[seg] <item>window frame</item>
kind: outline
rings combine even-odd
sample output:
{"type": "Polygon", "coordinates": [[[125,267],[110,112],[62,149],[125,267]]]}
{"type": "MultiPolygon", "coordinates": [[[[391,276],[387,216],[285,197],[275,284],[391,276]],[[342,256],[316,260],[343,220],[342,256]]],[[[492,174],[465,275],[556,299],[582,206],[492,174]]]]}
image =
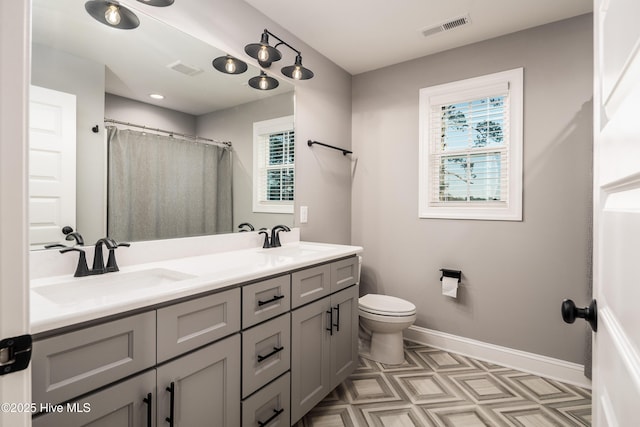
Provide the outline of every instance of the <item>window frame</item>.
{"type": "Polygon", "coordinates": [[[420,89],[419,94],[419,218],[467,219],[486,220],[522,221],[523,165],[523,67],[420,89]],[[439,186],[440,181],[434,184],[431,171],[432,159],[435,155],[432,151],[432,140],[430,132],[432,128],[432,117],[431,110],[434,106],[472,100],[486,96],[496,88],[508,86],[508,104],[509,138],[506,143],[508,152],[507,197],[506,202],[489,202],[433,201],[433,190],[439,186]]]}
{"type": "Polygon", "coordinates": [[[294,200],[286,201],[274,201],[262,200],[262,195],[266,193],[266,189],[261,189],[262,184],[260,178],[263,170],[268,168],[260,162],[261,159],[265,161],[261,154],[261,145],[265,144],[265,135],[288,132],[294,132],[294,161],[292,165],[285,167],[293,169],[294,175],[294,187],[295,185],[295,135],[294,116],[290,115],[273,119],[266,120],[253,123],[253,193],[252,210],[256,213],[294,213],[294,200]]]}

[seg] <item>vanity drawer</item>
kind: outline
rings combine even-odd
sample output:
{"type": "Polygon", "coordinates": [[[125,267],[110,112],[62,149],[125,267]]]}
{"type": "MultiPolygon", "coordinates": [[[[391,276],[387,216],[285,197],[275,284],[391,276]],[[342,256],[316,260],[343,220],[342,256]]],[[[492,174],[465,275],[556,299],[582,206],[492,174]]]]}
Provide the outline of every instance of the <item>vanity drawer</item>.
{"type": "Polygon", "coordinates": [[[246,397],[270,381],[289,370],[290,366],[290,314],[288,313],[242,332],[242,397],[246,397]]]}
{"type": "Polygon", "coordinates": [[[343,289],[359,282],[358,271],[359,261],[358,257],[353,257],[331,263],[331,291],[332,293],[343,289]]]}
{"type": "Polygon", "coordinates": [[[237,288],[166,307],[157,310],[157,361],[160,363],[188,351],[210,343],[240,330],[240,289],[237,288]]]}
{"type": "Polygon", "coordinates": [[[281,276],[242,287],[242,327],[247,328],[286,312],[290,310],[290,275],[281,276]]]}
{"type": "Polygon", "coordinates": [[[33,402],[38,403],[60,403],[155,365],[155,312],[148,312],[38,341],[33,342],[33,402]]]}
{"type": "Polygon", "coordinates": [[[248,427],[264,426],[275,427],[290,427],[290,373],[287,373],[263,388],[247,399],[242,402],[242,427],[248,427]]]}
{"type": "Polygon", "coordinates": [[[326,264],[295,272],[291,276],[291,304],[292,308],[300,306],[330,294],[331,274],[331,269],[330,264],[326,264]]]}

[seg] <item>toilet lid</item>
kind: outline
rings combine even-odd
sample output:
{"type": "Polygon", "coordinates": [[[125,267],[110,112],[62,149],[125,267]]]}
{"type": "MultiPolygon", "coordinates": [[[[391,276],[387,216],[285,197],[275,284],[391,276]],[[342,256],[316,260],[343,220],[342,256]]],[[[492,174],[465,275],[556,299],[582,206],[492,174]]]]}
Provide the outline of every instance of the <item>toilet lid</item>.
{"type": "Polygon", "coordinates": [[[405,300],[395,297],[386,295],[374,294],[367,294],[359,299],[359,307],[361,309],[374,314],[380,314],[393,316],[406,315],[410,315],[415,314],[416,310],[415,305],[405,300]]]}

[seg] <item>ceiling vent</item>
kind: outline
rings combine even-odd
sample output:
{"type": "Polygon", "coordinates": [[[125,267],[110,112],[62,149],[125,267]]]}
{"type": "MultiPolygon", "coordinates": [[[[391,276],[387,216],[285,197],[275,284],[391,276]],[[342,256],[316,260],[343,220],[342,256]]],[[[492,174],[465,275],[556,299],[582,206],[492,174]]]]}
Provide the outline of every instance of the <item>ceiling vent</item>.
{"type": "Polygon", "coordinates": [[[191,65],[186,64],[179,60],[167,65],[167,67],[183,74],[190,76],[194,76],[203,72],[203,70],[191,65]]]}
{"type": "Polygon", "coordinates": [[[442,32],[451,30],[470,23],[469,13],[468,14],[451,19],[450,19],[443,23],[423,29],[421,30],[422,36],[427,37],[442,32]]]}

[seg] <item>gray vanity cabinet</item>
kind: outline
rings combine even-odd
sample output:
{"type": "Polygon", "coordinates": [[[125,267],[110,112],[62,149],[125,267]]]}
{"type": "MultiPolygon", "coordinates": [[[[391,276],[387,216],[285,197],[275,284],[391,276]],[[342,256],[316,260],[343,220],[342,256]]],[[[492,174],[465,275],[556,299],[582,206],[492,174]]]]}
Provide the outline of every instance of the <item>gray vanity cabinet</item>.
{"type": "Polygon", "coordinates": [[[147,312],[47,338],[33,342],[33,372],[32,392],[33,400],[38,406],[42,403],[58,404],[154,366],[156,361],[156,319],[155,312],[147,312]]]}
{"type": "Polygon", "coordinates": [[[204,426],[235,427],[240,426],[240,382],[241,362],[239,353],[241,336],[237,334],[158,367],[157,372],[158,403],[157,408],[158,425],[179,427],[204,426]],[[166,420],[173,418],[173,425],[166,420]]]}
{"type": "Polygon", "coordinates": [[[32,427],[82,427],[86,426],[97,427],[148,427],[162,424],[156,424],[155,413],[155,397],[156,378],[155,371],[152,370],[73,402],[58,406],[60,412],[52,412],[33,419],[32,427]],[[145,401],[150,392],[152,396],[150,400],[145,401]]]}
{"type": "Polygon", "coordinates": [[[353,372],[357,365],[358,355],[357,341],[358,327],[358,286],[355,285],[297,309],[292,312],[292,342],[291,421],[296,422],[325,397],[328,393],[353,372]]]}

